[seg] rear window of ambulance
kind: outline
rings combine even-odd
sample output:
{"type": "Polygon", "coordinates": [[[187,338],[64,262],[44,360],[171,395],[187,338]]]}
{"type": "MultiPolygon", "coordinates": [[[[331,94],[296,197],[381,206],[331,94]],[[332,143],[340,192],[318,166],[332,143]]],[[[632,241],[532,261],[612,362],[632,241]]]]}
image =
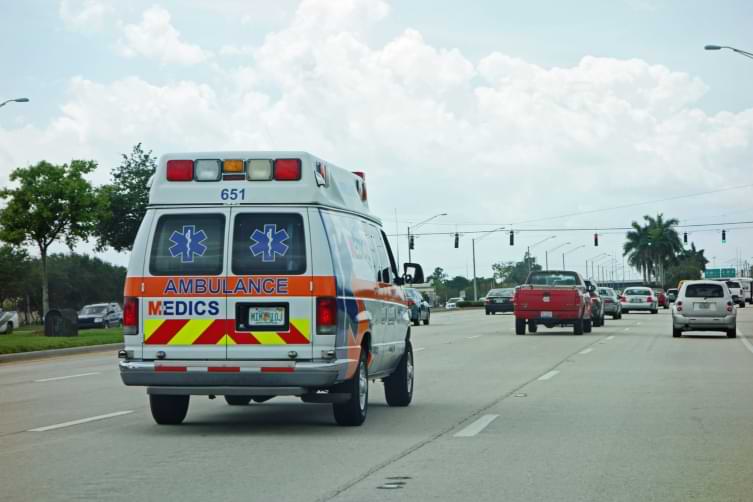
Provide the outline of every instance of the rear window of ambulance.
{"type": "Polygon", "coordinates": [[[152,245],[149,268],[151,274],[156,276],[181,275],[218,275],[222,273],[223,267],[225,217],[220,214],[184,214],[180,215],[165,215],[159,218],[152,245]]]}
{"type": "Polygon", "coordinates": [[[306,272],[306,247],[303,220],[300,214],[282,213],[275,214],[267,213],[238,214],[234,221],[232,251],[232,272],[236,275],[298,275],[306,272]]]}

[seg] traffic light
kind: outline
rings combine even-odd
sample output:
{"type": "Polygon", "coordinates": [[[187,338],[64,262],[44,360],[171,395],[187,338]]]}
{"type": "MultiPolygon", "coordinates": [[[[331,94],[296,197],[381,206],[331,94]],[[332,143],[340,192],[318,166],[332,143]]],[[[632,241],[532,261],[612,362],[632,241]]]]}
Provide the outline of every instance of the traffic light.
{"type": "Polygon", "coordinates": [[[510,231],[509,234],[509,244],[510,246],[514,246],[514,231],[510,231]]]}
{"type": "Polygon", "coordinates": [[[683,236],[683,240],[684,244],[687,244],[688,240],[688,233],[686,232],[684,232],[683,236]]]}
{"type": "Polygon", "coordinates": [[[722,230],[722,242],[723,244],[726,243],[726,230],[722,230]]]}
{"type": "Polygon", "coordinates": [[[415,248],[414,236],[412,234],[409,238],[409,248],[410,250],[414,250],[415,248]]]}
{"type": "Polygon", "coordinates": [[[599,246],[598,234],[596,232],[594,235],[594,246],[597,247],[599,246]]]}
{"type": "Polygon", "coordinates": [[[457,248],[459,248],[459,234],[457,233],[455,233],[454,243],[454,247],[457,248]]]}

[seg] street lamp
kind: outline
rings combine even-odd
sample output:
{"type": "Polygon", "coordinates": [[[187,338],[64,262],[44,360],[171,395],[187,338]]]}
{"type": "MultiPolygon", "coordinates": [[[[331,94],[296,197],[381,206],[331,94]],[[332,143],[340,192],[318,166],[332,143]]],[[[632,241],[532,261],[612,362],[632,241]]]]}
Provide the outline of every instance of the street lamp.
{"type": "Polygon", "coordinates": [[[526,259],[528,263],[528,272],[530,275],[531,267],[530,252],[531,248],[535,247],[543,243],[552,239],[556,238],[556,235],[552,235],[527,247],[527,257],[526,259]]]}
{"type": "Polygon", "coordinates": [[[576,247],[572,249],[562,253],[562,256],[563,270],[567,269],[566,268],[565,261],[565,256],[577,250],[585,247],[585,244],[576,247]]]}
{"type": "Polygon", "coordinates": [[[591,263],[591,278],[593,278],[594,274],[594,260],[603,256],[607,255],[609,254],[603,252],[591,258],[586,260],[586,275],[588,275],[588,266],[589,260],[591,263]]]}
{"type": "Polygon", "coordinates": [[[472,243],[473,265],[473,281],[474,297],[474,301],[478,301],[477,290],[476,265],[475,243],[477,240],[479,241],[498,231],[504,230],[505,227],[500,227],[493,230],[489,231],[481,237],[477,238],[472,238],[472,243]]]}
{"type": "Polygon", "coordinates": [[[746,57],[753,59],[753,53],[728,46],[711,45],[707,45],[703,48],[706,50],[718,50],[727,49],[735,52],[746,57]]]}
{"type": "Polygon", "coordinates": [[[12,99],[4,101],[5,102],[0,103],[0,107],[4,106],[8,103],[15,102],[20,103],[24,103],[29,102],[29,98],[14,98],[16,99],[12,99]]]}
{"type": "MultiPolygon", "coordinates": [[[[448,213],[442,213],[433,216],[427,219],[420,222],[412,227],[414,230],[427,223],[439,217],[446,216],[448,213]]],[[[412,262],[411,257],[411,227],[409,226],[407,227],[408,239],[408,258],[409,256],[408,262],[410,263],[412,262]]]]}
{"type": "Polygon", "coordinates": [[[545,251],[545,257],[546,269],[548,272],[548,256],[549,252],[552,252],[563,247],[571,244],[571,242],[567,242],[562,244],[551,249],[545,251]]]}

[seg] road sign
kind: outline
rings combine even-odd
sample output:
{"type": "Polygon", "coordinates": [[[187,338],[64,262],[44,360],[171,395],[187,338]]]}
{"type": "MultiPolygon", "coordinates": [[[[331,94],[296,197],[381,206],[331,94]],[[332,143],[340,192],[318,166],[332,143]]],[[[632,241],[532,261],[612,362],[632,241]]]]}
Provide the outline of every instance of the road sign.
{"type": "Polygon", "coordinates": [[[721,269],[715,268],[707,268],[704,272],[704,278],[709,279],[716,278],[720,278],[721,276],[721,269]]]}
{"type": "Polygon", "coordinates": [[[736,276],[736,269],[734,268],[722,268],[721,271],[721,277],[726,278],[732,278],[736,276]]]}

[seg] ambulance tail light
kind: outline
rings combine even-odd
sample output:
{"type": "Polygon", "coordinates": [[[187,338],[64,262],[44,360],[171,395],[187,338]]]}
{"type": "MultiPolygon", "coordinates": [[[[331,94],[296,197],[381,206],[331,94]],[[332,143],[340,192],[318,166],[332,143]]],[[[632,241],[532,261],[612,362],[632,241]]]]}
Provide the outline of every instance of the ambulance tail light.
{"type": "Polygon", "coordinates": [[[222,175],[221,162],[218,160],[213,160],[204,159],[200,160],[197,160],[195,164],[195,177],[197,181],[219,181],[222,175]]]}
{"type": "Polygon", "coordinates": [[[194,174],[194,162],[191,160],[168,160],[166,172],[168,181],[192,181],[194,174]]]}
{"type": "Polygon", "coordinates": [[[273,173],[273,164],[271,160],[255,159],[247,161],[247,173],[249,181],[268,181],[272,179],[273,173]]]}
{"type": "Polygon", "coordinates": [[[124,335],[134,335],[138,334],[139,316],[139,299],[136,297],[124,297],[123,318],[123,331],[124,335]]]}
{"type": "Polygon", "coordinates": [[[317,326],[316,330],[317,334],[336,334],[337,318],[337,303],[335,297],[321,297],[317,299],[316,307],[317,321],[317,326]]]}
{"type": "Polygon", "coordinates": [[[274,179],[277,181],[297,181],[301,179],[302,169],[300,159],[277,159],[274,163],[274,179]]]}

